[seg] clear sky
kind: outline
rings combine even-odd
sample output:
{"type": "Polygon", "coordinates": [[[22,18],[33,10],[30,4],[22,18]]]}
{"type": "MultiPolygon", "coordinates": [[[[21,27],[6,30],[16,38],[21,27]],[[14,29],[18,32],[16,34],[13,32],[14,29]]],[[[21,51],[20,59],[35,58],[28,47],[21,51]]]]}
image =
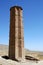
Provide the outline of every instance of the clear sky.
{"type": "Polygon", "coordinates": [[[23,9],[23,16],[24,30],[24,40],[25,48],[29,49],[30,50],[34,50],[39,51],[37,50],[42,51],[43,51],[43,0],[0,0],[0,44],[3,44],[8,45],[9,43],[9,31],[10,17],[10,7],[17,5],[21,6],[23,9]]]}

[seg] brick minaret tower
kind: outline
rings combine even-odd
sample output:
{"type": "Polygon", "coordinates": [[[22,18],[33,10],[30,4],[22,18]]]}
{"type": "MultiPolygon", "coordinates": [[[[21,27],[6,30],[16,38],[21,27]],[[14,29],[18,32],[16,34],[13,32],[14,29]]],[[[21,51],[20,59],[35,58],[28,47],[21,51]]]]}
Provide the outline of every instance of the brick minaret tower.
{"type": "Polygon", "coordinates": [[[24,58],[24,38],[23,29],[22,16],[22,8],[19,6],[13,6],[15,7],[11,7],[10,10],[10,32],[9,45],[9,58],[15,60],[15,59],[18,60],[23,60],[24,58]]]}

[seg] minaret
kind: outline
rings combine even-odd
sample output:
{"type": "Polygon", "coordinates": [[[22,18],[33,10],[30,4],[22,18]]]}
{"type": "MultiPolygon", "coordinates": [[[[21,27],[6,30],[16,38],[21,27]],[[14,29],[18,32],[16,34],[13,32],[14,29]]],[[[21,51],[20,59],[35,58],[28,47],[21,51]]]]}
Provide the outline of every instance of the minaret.
{"type": "Polygon", "coordinates": [[[23,19],[22,15],[22,11],[23,9],[19,6],[14,6],[10,8],[10,29],[9,42],[9,58],[15,60],[15,59],[18,60],[24,60],[25,56],[24,55],[24,37],[23,28],[23,24],[22,17],[23,19]]]}

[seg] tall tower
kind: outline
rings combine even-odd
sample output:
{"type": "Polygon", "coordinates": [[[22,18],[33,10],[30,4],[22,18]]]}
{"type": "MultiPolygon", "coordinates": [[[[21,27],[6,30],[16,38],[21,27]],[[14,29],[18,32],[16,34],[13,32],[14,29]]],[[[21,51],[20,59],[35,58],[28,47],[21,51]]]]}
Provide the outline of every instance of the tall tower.
{"type": "Polygon", "coordinates": [[[19,6],[13,6],[15,7],[11,7],[10,10],[10,32],[9,45],[9,58],[15,60],[15,59],[18,60],[23,60],[24,58],[24,37],[23,28],[22,17],[23,19],[22,15],[22,11],[23,9],[19,6]]]}

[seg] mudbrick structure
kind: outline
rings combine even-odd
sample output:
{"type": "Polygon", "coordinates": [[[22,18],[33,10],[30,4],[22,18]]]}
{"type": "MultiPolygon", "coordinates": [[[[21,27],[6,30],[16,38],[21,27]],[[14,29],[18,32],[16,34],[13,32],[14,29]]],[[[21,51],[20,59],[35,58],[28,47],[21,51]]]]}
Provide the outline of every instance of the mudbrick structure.
{"type": "Polygon", "coordinates": [[[18,60],[24,60],[25,56],[24,53],[24,37],[23,28],[23,24],[22,17],[23,19],[22,15],[22,11],[23,9],[19,6],[14,6],[10,8],[10,29],[9,42],[9,58],[15,60],[15,59],[18,60]]]}

